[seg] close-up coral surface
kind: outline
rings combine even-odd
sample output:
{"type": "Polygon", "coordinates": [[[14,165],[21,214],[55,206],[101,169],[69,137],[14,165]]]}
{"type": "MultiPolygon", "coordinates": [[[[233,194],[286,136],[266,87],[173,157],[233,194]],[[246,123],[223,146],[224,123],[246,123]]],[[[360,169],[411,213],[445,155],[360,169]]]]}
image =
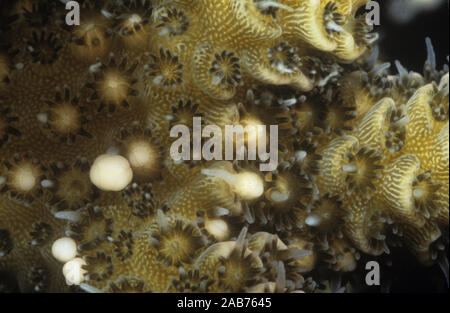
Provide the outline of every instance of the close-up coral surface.
{"type": "MultiPolygon", "coordinates": [[[[80,25],[68,25],[65,1],[17,0],[1,6],[0,39],[0,292],[351,292],[387,292],[402,288],[398,277],[417,276],[428,277],[409,286],[410,290],[448,291],[449,169],[449,69],[437,58],[430,38],[423,38],[423,50],[428,52],[420,73],[407,69],[400,61],[386,62],[378,45],[379,37],[368,17],[367,0],[131,0],[79,1],[80,25]],[[196,117],[202,128],[212,124],[225,131],[228,126],[278,125],[277,167],[269,172],[260,169],[268,160],[262,156],[227,159],[225,150],[211,161],[193,153],[191,160],[175,160],[171,147],[176,140],[170,130],[177,125],[186,125],[192,134],[196,117]],[[366,284],[367,265],[371,260],[380,265],[381,281],[378,287],[366,284]]],[[[268,150],[270,136],[251,128],[242,139],[246,146],[258,137],[258,149],[268,150]]]]}

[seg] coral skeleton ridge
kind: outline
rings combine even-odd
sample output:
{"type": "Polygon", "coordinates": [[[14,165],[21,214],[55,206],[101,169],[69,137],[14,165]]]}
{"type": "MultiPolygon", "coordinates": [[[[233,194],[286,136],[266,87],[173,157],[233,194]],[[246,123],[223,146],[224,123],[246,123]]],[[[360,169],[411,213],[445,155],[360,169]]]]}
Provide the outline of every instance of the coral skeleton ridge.
{"type": "Polygon", "coordinates": [[[367,0],[179,0],[81,1],[81,26],[66,26],[64,5],[57,1],[18,0],[0,27],[0,292],[15,290],[26,292],[313,292],[357,290],[358,286],[339,286],[333,277],[357,274],[363,282],[364,260],[383,260],[398,250],[410,253],[425,266],[439,264],[448,273],[449,175],[449,81],[448,66],[438,70],[432,44],[427,38],[428,57],[422,74],[408,71],[397,61],[395,66],[378,61],[377,37],[362,12],[367,0]],[[201,117],[204,125],[279,125],[278,167],[270,173],[258,170],[262,161],[174,161],[170,156],[170,127],[183,123],[192,129],[193,117],[201,117]]]}

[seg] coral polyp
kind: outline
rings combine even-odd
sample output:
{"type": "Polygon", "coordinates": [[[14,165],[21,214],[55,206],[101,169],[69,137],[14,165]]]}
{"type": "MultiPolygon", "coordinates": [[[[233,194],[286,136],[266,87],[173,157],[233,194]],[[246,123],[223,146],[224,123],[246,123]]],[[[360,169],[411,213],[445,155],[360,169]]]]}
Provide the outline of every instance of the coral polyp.
{"type": "Polygon", "coordinates": [[[92,78],[85,86],[92,91],[88,99],[89,102],[97,102],[98,106],[97,110],[102,111],[106,106],[109,113],[114,113],[118,106],[125,108],[129,108],[132,102],[133,97],[137,97],[138,91],[132,87],[137,81],[133,76],[137,63],[129,65],[127,59],[116,60],[115,55],[111,54],[107,64],[101,63],[97,63],[91,66],[92,78]]]}
{"type": "Polygon", "coordinates": [[[146,65],[145,69],[147,69],[147,76],[152,79],[154,85],[160,85],[165,88],[170,87],[174,88],[178,85],[182,84],[183,70],[183,64],[179,64],[179,60],[177,55],[172,55],[169,50],[160,49],[158,56],[150,55],[150,62],[146,65]]]}
{"type": "MultiPolygon", "coordinates": [[[[430,39],[426,39],[427,59],[422,73],[407,70],[398,60],[394,66],[379,59],[378,38],[363,9],[369,0],[256,0],[92,1],[80,1],[80,25],[66,25],[64,2],[20,1],[1,14],[0,41],[0,291],[12,281],[24,292],[287,292],[368,291],[364,283],[365,263],[370,260],[392,265],[393,279],[406,263],[399,254],[422,266],[440,266],[448,276],[449,175],[449,77],[447,64],[440,70],[430,39]],[[193,134],[203,128],[199,146],[194,136],[188,147],[205,146],[207,125],[223,131],[228,126],[245,128],[243,158],[233,151],[230,160],[225,150],[208,159],[194,153],[191,160],[176,160],[169,152],[176,139],[170,132],[176,125],[183,125],[193,134]],[[256,125],[279,127],[276,168],[263,171],[264,151],[252,159],[248,145],[254,142],[257,149],[268,151],[270,136],[256,125]]],[[[217,145],[228,142],[221,135],[217,145]]]]}
{"type": "Polygon", "coordinates": [[[51,194],[49,202],[48,202],[52,209],[63,210],[76,210],[86,205],[99,196],[99,190],[90,183],[89,174],[89,164],[85,158],[78,158],[74,164],[66,164],[62,162],[54,163],[50,164],[50,170],[45,179],[40,182],[48,191],[51,194]]]}
{"type": "Polygon", "coordinates": [[[40,181],[43,178],[44,170],[38,159],[27,153],[26,155],[15,154],[12,159],[4,161],[2,168],[1,185],[2,187],[1,192],[7,194],[11,197],[28,204],[43,193],[40,181]]]}
{"type": "Polygon", "coordinates": [[[191,258],[204,243],[202,237],[200,230],[195,224],[184,221],[181,217],[173,216],[166,217],[160,209],[157,214],[157,229],[155,225],[149,225],[150,233],[149,243],[158,251],[157,261],[161,261],[166,265],[179,265],[183,262],[191,263],[191,258]]]}
{"type": "Polygon", "coordinates": [[[77,135],[89,138],[93,136],[82,127],[89,121],[86,115],[86,108],[79,104],[80,99],[76,96],[71,97],[70,90],[66,88],[62,91],[57,91],[54,97],[54,99],[46,101],[47,106],[38,114],[37,118],[42,124],[43,131],[46,132],[48,137],[67,144],[74,144],[77,135]]]}

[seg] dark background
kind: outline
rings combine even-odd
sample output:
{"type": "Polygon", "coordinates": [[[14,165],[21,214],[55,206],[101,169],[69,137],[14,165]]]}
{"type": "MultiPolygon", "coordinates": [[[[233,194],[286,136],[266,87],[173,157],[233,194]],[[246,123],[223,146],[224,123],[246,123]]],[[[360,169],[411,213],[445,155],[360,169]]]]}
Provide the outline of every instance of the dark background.
{"type": "Polygon", "coordinates": [[[443,64],[448,64],[447,57],[449,53],[449,13],[448,0],[444,1],[442,5],[437,9],[433,11],[425,11],[419,14],[411,21],[407,24],[398,24],[391,20],[390,16],[387,11],[388,6],[386,4],[389,0],[379,1],[382,9],[381,16],[381,25],[376,29],[380,34],[380,49],[381,53],[380,58],[384,61],[388,61],[392,63],[398,59],[408,70],[412,70],[421,73],[427,55],[426,50],[425,39],[427,36],[431,38],[437,57],[438,68],[442,68],[443,64]]]}

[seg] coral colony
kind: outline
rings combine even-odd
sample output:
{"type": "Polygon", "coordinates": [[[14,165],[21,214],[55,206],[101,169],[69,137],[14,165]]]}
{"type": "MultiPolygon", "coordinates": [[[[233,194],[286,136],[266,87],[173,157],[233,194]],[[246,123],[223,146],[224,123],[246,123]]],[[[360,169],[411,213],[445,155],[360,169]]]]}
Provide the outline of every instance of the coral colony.
{"type": "MultiPolygon", "coordinates": [[[[448,274],[449,177],[449,66],[439,70],[430,39],[425,40],[428,54],[422,74],[406,70],[398,61],[393,65],[378,60],[377,37],[369,18],[378,3],[365,0],[189,0],[71,1],[67,4],[56,1],[18,0],[2,15],[0,29],[0,291],[49,292],[357,292],[366,289],[366,264],[392,265],[391,273],[405,264],[396,255],[409,255],[424,267],[438,265],[448,274]]],[[[388,273],[381,280],[388,283],[388,273]]]]}

